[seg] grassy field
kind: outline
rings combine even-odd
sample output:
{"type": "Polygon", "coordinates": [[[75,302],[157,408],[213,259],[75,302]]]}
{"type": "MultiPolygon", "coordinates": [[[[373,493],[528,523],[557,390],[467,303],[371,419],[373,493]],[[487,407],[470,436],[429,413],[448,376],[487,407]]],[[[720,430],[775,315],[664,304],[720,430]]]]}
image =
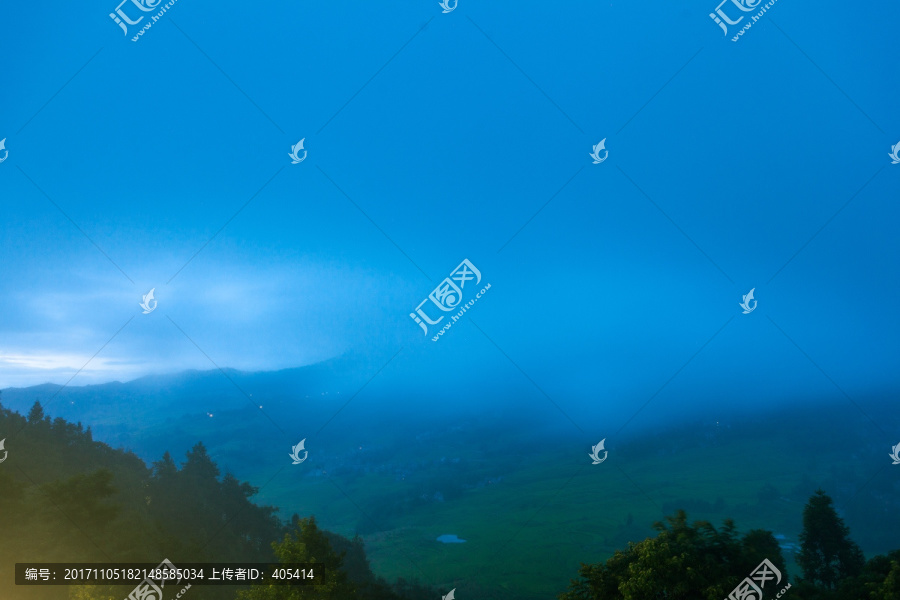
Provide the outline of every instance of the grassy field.
{"type": "MultiPolygon", "coordinates": [[[[886,454],[867,428],[852,420],[810,416],[809,412],[761,416],[759,422],[736,421],[733,428],[712,423],[674,426],[668,430],[607,441],[608,460],[592,466],[588,444],[567,434],[537,433],[534,427],[485,419],[462,423],[420,423],[366,420],[344,422],[328,436],[308,442],[309,459],[301,465],[289,465],[287,445],[247,442],[258,438],[249,415],[223,413],[182,423],[178,439],[203,440],[219,465],[262,489],[253,501],[280,507],[280,517],[315,515],[321,527],[347,536],[362,535],[373,571],[387,578],[415,579],[444,592],[457,587],[457,598],[551,598],[565,590],[582,562],[600,562],[631,542],[655,535],[652,524],[678,509],[686,510],[690,520],[707,520],[718,526],[732,517],[740,533],[760,527],[785,536],[785,542],[797,543],[805,501],[818,486],[833,496],[840,510],[846,503],[851,534],[870,555],[897,546],[887,531],[899,524],[893,471],[882,469],[886,454]],[[465,544],[442,544],[435,539],[442,534],[457,534],[465,544]],[[842,445],[832,444],[835,429],[840,430],[842,445]]],[[[142,432],[155,448],[172,439],[171,423],[142,432]]],[[[798,574],[791,552],[784,552],[791,579],[798,574]]]]}
{"type": "MultiPolygon", "coordinates": [[[[611,451],[606,463],[591,465],[586,450],[577,456],[567,449],[549,447],[502,476],[501,480],[468,490],[455,500],[426,502],[389,518],[383,529],[363,535],[373,570],[386,577],[416,578],[445,591],[455,587],[459,597],[548,598],[564,590],[582,562],[600,562],[631,541],[638,541],[654,533],[651,526],[673,507],[687,508],[690,519],[708,519],[718,526],[726,516],[734,518],[740,531],[756,528],[770,529],[794,542],[801,526],[802,502],[781,497],[787,496],[806,467],[804,460],[770,442],[762,453],[758,441],[746,440],[714,448],[689,448],[676,454],[628,458],[611,451]],[[435,540],[440,534],[455,534],[468,541],[461,544],[443,544],[435,540]],[[778,463],[777,471],[763,468],[768,463],[778,463]]],[[[323,527],[352,536],[361,522],[378,516],[366,508],[416,493],[415,477],[405,479],[375,474],[352,477],[326,474],[295,481],[277,479],[264,490],[261,500],[304,513],[315,514],[323,527]]],[[[785,554],[790,569],[796,571],[790,553],[785,554]]],[[[486,464],[482,467],[486,478],[491,471],[486,464]]],[[[419,454],[418,461],[430,458],[419,454]]]]}
{"type": "MultiPolygon", "coordinates": [[[[805,501],[819,486],[831,495],[855,539],[869,556],[898,547],[892,532],[900,530],[900,467],[891,467],[887,454],[895,440],[885,440],[855,408],[844,403],[785,406],[777,411],[739,416],[722,409],[728,416],[614,436],[607,440],[608,460],[593,466],[588,457],[590,442],[573,431],[555,432],[519,408],[488,407],[481,414],[436,416],[426,402],[417,413],[376,399],[356,399],[352,411],[338,411],[344,400],[323,401],[297,410],[295,398],[278,396],[260,400],[283,430],[313,436],[322,423],[330,423],[324,435],[308,439],[309,460],[291,466],[288,451],[299,439],[285,440],[247,400],[226,386],[223,391],[200,382],[194,386],[205,394],[198,400],[180,387],[160,396],[148,383],[120,398],[117,383],[104,395],[92,388],[68,390],[57,405],[92,417],[98,439],[124,445],[150,463],[169,450],[179,462],[193,445],[202,440],[218,467],[261,489],[253,502],[280,507],[279,517],[315,515],[321,527],[349,537],[360,534],[374,571],[387,578],[416,579],[443,592],[457,587],[457,598],[527,599],[554,598],[576,576],[580,563],[602,562],[617,550],[655,534],[652,524],[681,508],[691,520],[707,520],[718,526],[731,517],[741,533],[760,527],[785,536],[786,543],[797,543],[805,501]],[[442,544],[435,539],[442,534],[457,534],[465,544],[442,544]]],[[[25,412],[46,389],[5,392],[4,397],[25,412]]],[[[872,398],[864,405],[877,414],[896,415],[894,398],[872,398]]],[[[791,580],[798,574],[791,552],[784,552],[791,580]]]]}

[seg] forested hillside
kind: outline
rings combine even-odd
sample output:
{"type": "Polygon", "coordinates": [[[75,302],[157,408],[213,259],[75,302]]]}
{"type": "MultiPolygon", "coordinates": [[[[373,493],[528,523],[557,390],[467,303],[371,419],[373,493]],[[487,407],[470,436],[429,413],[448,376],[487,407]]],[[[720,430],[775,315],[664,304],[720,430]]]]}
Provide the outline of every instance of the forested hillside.
{"type": "MultiPolygon", "coordinates": [[[[62,586],[32,588],[14,587],[12,566],[17,562],[143,562],[157,564],[166,557],[175,564],[190,562],[276,562],[273,543],[282,543],[286,535],[299,533],[302,525],[328,549],[328,566],[338,566],[348,582],[342,590],[351,590],[355,597],[394,599],[433,596],[413,583],[398,581],[392,586],[373,576],[361,542],[316,529],[313,520],[302,520],[295,514],[286,524],[277,517],[278,508],[253,504],[257,489],[227,473],[222,474],[201,443],[196,444],[180,464],[167,452],[150,467],[132,453],[92,440],[91,428],[46,416],[37,402],[26,417],[0,406],[0,439],[5,439],[7,458],[0,466],[0,529],[3,541],[0,547],[0,598],[12,600],[31,598],[43,600],[123,598],[130,591],[123,587],[108,589],[97,587],[77,590],[62,586]]],[[[237,587],[193,587],[189,590],[192,599],[233,600],[237,587]]]]}

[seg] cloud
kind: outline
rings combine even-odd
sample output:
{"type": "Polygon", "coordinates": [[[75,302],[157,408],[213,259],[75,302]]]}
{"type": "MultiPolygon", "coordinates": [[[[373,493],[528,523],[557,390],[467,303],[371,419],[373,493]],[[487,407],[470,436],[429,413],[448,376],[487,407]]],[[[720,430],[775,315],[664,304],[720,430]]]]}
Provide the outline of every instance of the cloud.
{"type": "Polygon", "coordinates": [[[231,367],[246,370],[268,370],[309,364],[339,355],[355,342],[366,338],[367,323],[383,322],[385,311],[402,315],[403,298],[395,298],[404,286],[384,275],[344,264],[309,259],[263,265],[225,259],[213,262],[209,259],[188,277],[177,277],[170,285],[144,278],[135,286],[109,275],[93,276],[82,273],[68,277],[52,277],[2,302],[16,318],[0,323],[0,387],[65,382],[77,373],[74,386],[117,379],[126,380],[155,372],[231,367]],[[154,286],[158,308],[145,316],[139,306],[140,298],[154,286]]]}

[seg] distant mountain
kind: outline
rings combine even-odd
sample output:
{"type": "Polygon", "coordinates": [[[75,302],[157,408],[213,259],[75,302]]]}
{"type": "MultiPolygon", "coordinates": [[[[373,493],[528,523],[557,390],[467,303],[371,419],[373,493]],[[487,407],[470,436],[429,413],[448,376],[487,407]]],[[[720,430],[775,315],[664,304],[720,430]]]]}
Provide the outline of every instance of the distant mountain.
{"type": "MultiPolygon", "coordinates": [[[[126,382],[112,382],[88,386],[45,384],[23,388],[7,388],[2,390],[2,405],[24,414],[38,400],[48,415],[69,421],[90,424],[96,436],[113,445],[133,447],[138,439],[137,433],[161,428],[171,432],[175,421],[185,423],[212,415],[242,414],[265,418],[258,406],[275,421],[288,422],[297,416],[299,406],[308,415],[333,413],[336,408],[360,388],[371,375],[365,362],[353,358],[343,357],[308,366],[269,372],[244,372],[231,369],[200,371],[194,370],[165,375],[152,375],[126,382]]],[[[154,451],[150,456],[157,458],[154,451]]]]}

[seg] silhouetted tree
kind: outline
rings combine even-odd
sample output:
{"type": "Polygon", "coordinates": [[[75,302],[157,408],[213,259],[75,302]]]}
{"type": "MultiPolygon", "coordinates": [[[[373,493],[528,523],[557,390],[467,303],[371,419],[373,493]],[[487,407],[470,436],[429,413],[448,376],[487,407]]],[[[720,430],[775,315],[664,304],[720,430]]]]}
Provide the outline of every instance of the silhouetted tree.
{"type": "Polygon", "coordinates": [[[749,573],[758,566],[764,558],[768,558],[782,574],[782,581],[786,580],[786,565],[783,559],[778,541],[770,530],[754,529],[745,534],[741,542],[743,563],[738,573],[749,573]]]}
{"type": "Polygon", "coordinates": [[[33,425],[43,421],[45,417],[43,409],[39,401],[36,401],[30,410],[27,418],[29,423],[33,425]]]}
{"type": "Polygon", "coordinates": [[[726,520],[722,529],[717,529],[707,521],[698,521],[688,525],[686,513],[682,510],[653,526],[659,531],[657,537],[630,544],[627,550],[617,552],[603,564],[581,564],[580,579],[571,582],[569,591],[559,596],[560,600],[642,600],[654,598],[664,598],[668,600],[721,600],[764,559],[768,558],[786,576],[784,561],[776,541],[770,532],[758,530],[751,531],[742,538],[738,538],[733,521],[726,520]]]}
{"type": "Polygon", "coordinates": [[[859,575],[865,563],[865,559],[860,547],[849,538],[849,529],[835,511],[832,499],[820,488],[809,500],[803,511],[803,529],[799,537],[801,544],[801,550],[797,557],[797,562],[803,571],[805,579],[815,585],[819,585],[827,589],[836,589],[841,580],[859,575]]]}
{"type": "Polygon", "coordinates": [[[173,481],[178,472],[178,468],[169,452],[165,451],[161,460],[153,462],[153,476],[160,481],[167,483],[173,481]]]}

